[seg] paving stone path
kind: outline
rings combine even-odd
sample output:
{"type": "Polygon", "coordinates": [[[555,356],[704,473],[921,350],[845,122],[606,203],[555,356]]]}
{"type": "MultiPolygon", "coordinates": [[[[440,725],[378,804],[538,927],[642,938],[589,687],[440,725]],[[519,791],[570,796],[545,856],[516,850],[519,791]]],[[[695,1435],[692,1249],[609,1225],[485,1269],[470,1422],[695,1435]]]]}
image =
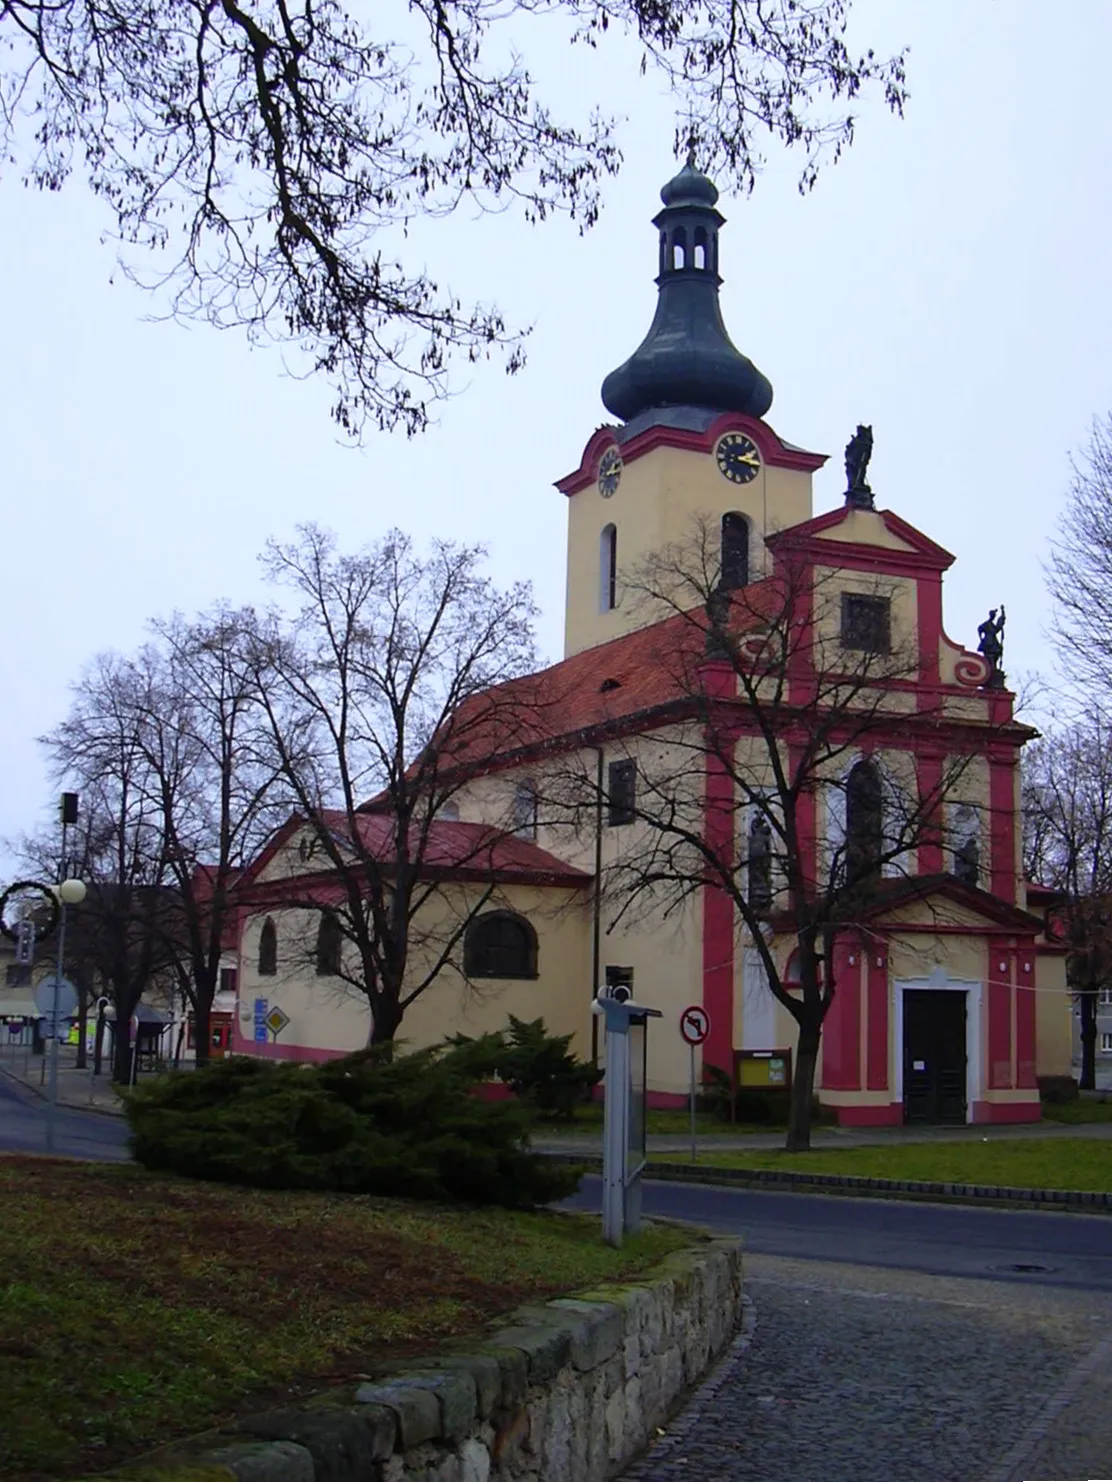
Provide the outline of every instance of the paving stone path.
{"type": "Polygon", "coordinates": [[[625,1482],[780,1482],[1057,1482],[1112,1477],[1112,1300],[1105,1295],[1013,1283],[940,1279],[922,1274],[752,1256],[747,1263],[747,1289],[755,1307],[753,1332],[709,1378],[649,1453],[624,1473],[625,1482]]]}

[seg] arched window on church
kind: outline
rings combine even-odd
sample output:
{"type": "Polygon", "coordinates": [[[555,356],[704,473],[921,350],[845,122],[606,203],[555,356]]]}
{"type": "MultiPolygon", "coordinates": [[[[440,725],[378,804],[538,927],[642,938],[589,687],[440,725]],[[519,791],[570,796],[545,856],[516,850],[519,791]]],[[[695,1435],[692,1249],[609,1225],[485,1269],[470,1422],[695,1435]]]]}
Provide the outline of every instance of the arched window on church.
{"type": "Polygon", "coordinates": [[[772,831],[768,818],[755,807],[749,826],[747,845],[747,896],[749,905],[756,911],[766,912],[772,904],[772,831]]]}
{"type": "Polygon", "coordinates": [[[674,232],[672,238],[672,265],[674,269],[682,269],[686,266],[687,254],[687,242],[685,228],[679,227],[674,232]]]}
{"type": "Polygon", "coordinates": [[[258,972],[259,976],[274,976],[277,972],[277,937],[276,930],[273,920],[268,917],[263,924],[259,939],[258,972]]]}
{"type": "Polygon", "coordinates": [[[962,805],[954,810],[952,822],[952,872],[957,879],[968,885],[976,887],[980,881],[980,821],[977,809],[970,805],[962,805]]]}
{"type": "Polygon", "coordinates": [[[526,919],[510,911],[495,910],[476,917],[467,927],[464,939],[464,973],[470,978],[535,979],[538,975],[538,945],[535,931],[526,919]]]}
{"type": "Polygon", "coordinates": [[[602,529],[600,540],[600,610],[604,612],[614,609],[616,605],[616,566],[617,534],[615,525],[611,522],[602,529]]]}
{"type": "Polygon", "coordinates": [[[857,763],[850,772],[846,785],[846,822],[845,871],[847,882],[851,884],[879,873],[884,847],[884,803],[883,784],[879,770],[874,762],[866,759],[857,763]]]}
{"type": "Polygon", "coordinates": [[[705,270],[707,266],[707,235],[705,229],[701,227],[695,230],[693,253],[693,267],[698,270],[705,270]]]}
{"type": "Polygon", "coordinates": [[[741,513],[729,512],[722,517],[721,528],[721,586],[727,590],[733,590],[746,586],[749,579],[749,523],[741,513]]]}
{"type": "Polygon", "coordinates": [[[315,971],[317,976],[338,976],[341,969],[342,933],[339,921],[331,911],[326,911],[321,914],[317,935],[315,971]]]}

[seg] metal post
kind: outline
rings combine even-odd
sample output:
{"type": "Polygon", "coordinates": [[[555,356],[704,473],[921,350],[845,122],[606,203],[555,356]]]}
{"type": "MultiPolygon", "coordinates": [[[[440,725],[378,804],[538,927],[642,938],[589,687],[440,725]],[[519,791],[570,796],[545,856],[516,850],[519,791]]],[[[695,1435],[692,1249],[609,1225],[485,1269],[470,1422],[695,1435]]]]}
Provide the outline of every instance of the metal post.
{"type": "Polygon", "coordinates": [[[628,1138],[629,1088],[629,1034],[606,1029],[606,1087],[604,1101],[603,1158],[603,1239],[607,1243],[618,1248],[622,1243],[625,1210],[626,1154],[628,1138]]]}
{"type": "Polygon", "coordinates": [[[696,1045],[690,1044],[690,1124],[691,1146],[691,1160],[693,1164],[697,1161],[696,1093],[696,1045]]]}
{"type": "Polygon", "coordinates": [[[46,1151],[52,1153],[55,1147],[55,1129],[57,1094],[59,997],[63,968],[66,919],[66,905],[63,898],[60,902],[60,914],[57,965],[53,986],[52,1003],[53,1035],[50,1058],[50,1078],[46,1125],[46,1151]]]}

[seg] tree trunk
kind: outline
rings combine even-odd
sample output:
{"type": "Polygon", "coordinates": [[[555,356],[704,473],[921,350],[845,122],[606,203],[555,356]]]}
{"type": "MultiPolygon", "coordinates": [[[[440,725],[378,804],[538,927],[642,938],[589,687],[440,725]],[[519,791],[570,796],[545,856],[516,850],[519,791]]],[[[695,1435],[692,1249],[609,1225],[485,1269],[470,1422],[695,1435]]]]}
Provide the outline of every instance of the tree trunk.
{"type": "Polygon", "coordinates": [[[810,1149],[811,1119],[811,1108],[821,1029],[801,1026],[793,1070],[787,1139],[785,1146],[788,1153],[810,1149]]]}
{"type": "Polygon", "coordinates": [[[211,1044],[211,1019],[210,1015],[211,999],[198,985],[194,1007],[194,1034],[195,1062],[198,1069],[209,1063],[211,1044]]]}
{"type": "Polygon", "coordinates": [[[1081,1090],[1095,1090],[1095,1077],[1097,1026],[1096,1017],[1097,991],[1087,991],[1079,993],[1080,1021],[1081,1067],[1079,1085],[1081,1090]]]}
{"type": "Polygon", "coordinates": [[[102,1072],[103,1046],[105,1021],[103,1011],[98,1009],[94,1035],[94,1057],[93,1074],[99,1076],[102,1072]]]}
{"type": "Polygon", "coordinates": [[[370,995],[372,1022],[368,1044],[372,1046],[377,1045],[392,1044],[402,1021],[402,1013],[398,1001],[399,995],[386,991],[370,995]]]}
{"type": "Polygon", "coordinates": [[[76,975],[76,985],[78,997],[78,1038],[76,1062],[76,1069],[82,1070],[87,1068],[87,1058],[86,1043],[89,1001],[89,996],[82,975],[76,975]]]}
{"type": "Polygon", "coordinates": [[[126,1086],[130,1084],[132,1068],[130,1013],[123,1015],[118,1008],[113,1028],[113,1061],[112,1078],[115,1083],[126,1086]]]}

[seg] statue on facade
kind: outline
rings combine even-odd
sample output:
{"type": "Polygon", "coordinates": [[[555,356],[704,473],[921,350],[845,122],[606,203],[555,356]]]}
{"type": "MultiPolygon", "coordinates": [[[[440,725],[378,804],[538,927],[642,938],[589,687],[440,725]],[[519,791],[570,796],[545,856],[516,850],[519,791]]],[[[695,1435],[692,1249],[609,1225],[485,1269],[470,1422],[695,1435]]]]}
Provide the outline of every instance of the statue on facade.
{"type": "Polygon", "coordinates": [[[845,466],[847,483],[846,492],[846,502],[857,508],[874,509],[872,490],[866,480],[867,471],[873,448],[873,435],[871,426],[859,424],[854,435],[845,448],[845,466]]]}
{"type": "Polygon", "coordinates": [[[997,609],[991,609],[987,619],[978,628],[978,650],[989,664],[990,672],[985,684],[985,688],[1004,688],[1005,676],[1001,666],[1003,654],[1003,635],[1006,619],[1006,610],[1002,605],[997,609]]]}

